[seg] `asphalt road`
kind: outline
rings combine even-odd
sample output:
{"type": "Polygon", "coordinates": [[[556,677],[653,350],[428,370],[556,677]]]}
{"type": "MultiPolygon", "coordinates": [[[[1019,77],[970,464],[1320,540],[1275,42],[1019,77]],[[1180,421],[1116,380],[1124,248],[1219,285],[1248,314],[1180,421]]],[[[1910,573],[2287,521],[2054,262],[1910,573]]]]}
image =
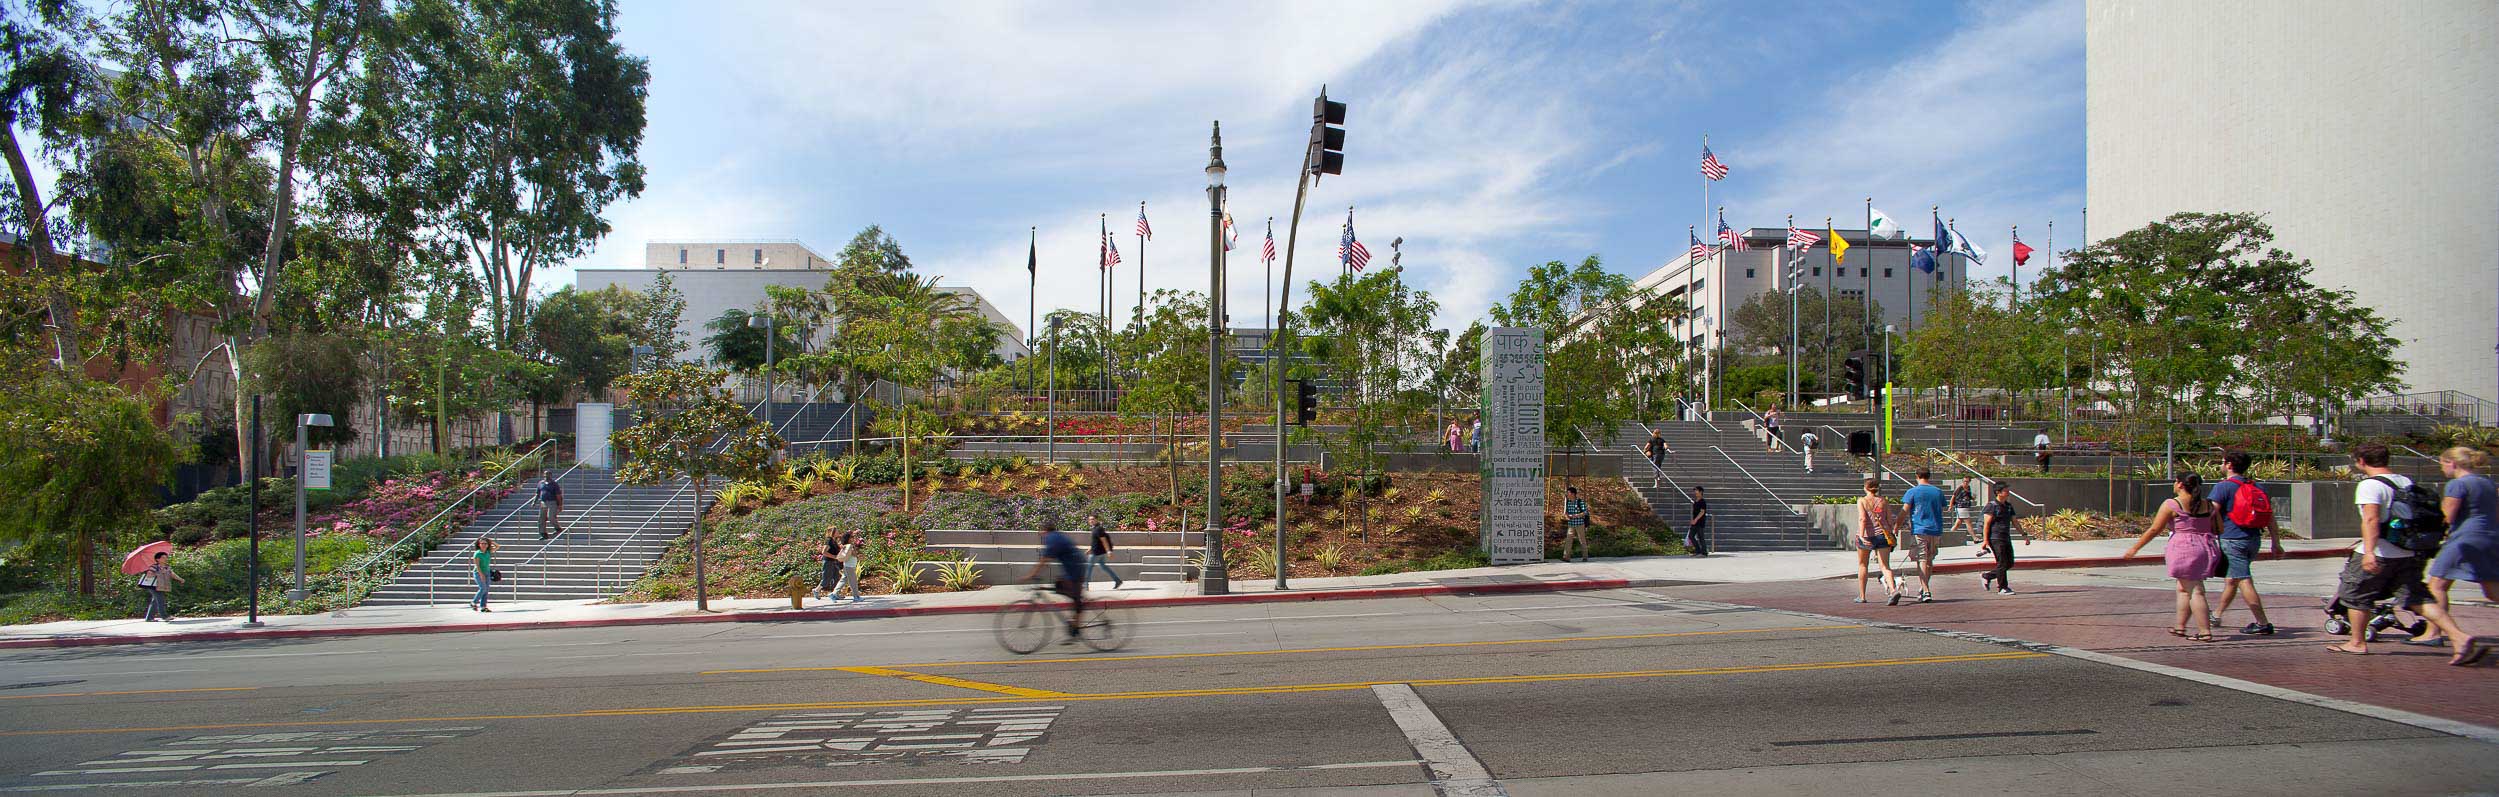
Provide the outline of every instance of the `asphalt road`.
{"type": "Polygon", "coordinates": [[[2021,648],[1682,601],[1666,590],[1170,608],[1141,613],[1133,644],[1113,655],[1057,647],[1023,658],[999,650],[983,616],[574,630],[28,650],[0,655],[0,792],[349,795],[910,794],[981,795],[1141,793],[1386,794],[1934,793],[2111,794],[2444,794],[2499,790],[2499,758],[2489,746],[2380,720],[2021,648]]]}

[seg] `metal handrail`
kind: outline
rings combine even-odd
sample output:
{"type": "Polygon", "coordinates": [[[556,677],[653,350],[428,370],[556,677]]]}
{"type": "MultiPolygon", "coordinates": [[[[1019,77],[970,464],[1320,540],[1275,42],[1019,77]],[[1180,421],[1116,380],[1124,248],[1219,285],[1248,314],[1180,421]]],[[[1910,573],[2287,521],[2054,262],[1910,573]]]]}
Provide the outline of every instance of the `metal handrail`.
{"type": "MultiPolygon", "coordinates": [[[[429,607],[434,605],[437,591],[440,571],[458,562],[456,555],[445,561],[438,563],[422,571],[427,579],[428,594],[427,603],[429,607]]],[[[514,512],[494,522],[481,534],[481,538],[489,537],[498,529],[522,513],[517,508],[514,512]]],[[[563,480],[581,467],[583,458],[577,448],[575,463],[554,478],[560,484],[563,480]]],[[[591,451],[595,452],[609,448],[610,440],[602,439],[591,451]]]]}
{"type": "Polygon", "coordinates": [[[1711,449],[1716,451],[1749,480],[1771,497],[1774,503],[1785,507],[1793,514],[1800,517],[1807,515],[1804,511],[1793,506],[1779,503],[1777,493],[1769,488],[1720,447],[1712,444],[1711,449]]]}
{"type": "MultiPolygon", "coordinates": [[[[516,596],[519,583],[518,573],[533,563],[537,562],[552,546],[554,540],[570,536],[570,529],[563,525],[559,514],[557,532],[546,540],[527,558],[509,568],[516,576],[510,580],[511,586],[508,594],[516,596]]],[[[585,517],[592,513],[626,486],[621,482],[616,482],[598,498],[587,507],[581,510],[577,517],[585,517]]],[[[545,565],[541,565],[539,572],[542,586],[546,583],[545,565]]]]}
{"type": "MultiPolygon", "coordinates": [[[[1989,477],[1972,466],[1962,461],[1953,455],[1938,448],[1929,447],[1928,452],[1941,456],[1948,462],[1967,471],[1991,488],[2001,483],[2000,481],[1989,477]]],[[[2045,505],[2039,503],[2022,496],[2017,492],[2008,490],[2008,494],[2021,501],[2035,508],[2046,509],[2045,505]]]]}
{"type": "Polygon", "coordinates": [[[541,450],[556,442],[553,438],[541,442],[519,457],[512,463],[486,479],[458,498],[435,516],[421,523],[389,546],[367,558],[365,562],[355,568],[354,572],[362,573],[401,545],[415,538],[426,528],[466,504],[469,499],[487,486],[497,482],[514,467],[535,457],[541,450]]]}
{"type": "MultiPolygon", "coordinates": [[[[644,519],[628,537],[618,543],[607,556],[595,563],[596,585],[601,592],[605,592],[609,584],[607,576],[609,562],[635,542],[650,525],[660,517],[661,513],[656,512],[644,519]]],[[[695,485],[692,480],[682,480],[681,486],[663,502],[662,511],[695,485]]],[[[704,508],[696,506],[694,520],[699,521],[704,508]]]]}
{"type": "MultiPolygon", "coordinates": [[[[1675,480],[1653,461],[1649,460],[1645,452],[1636,445],[1629,449],[1638,456],[1642,463],[1650,465],[1657,478],[1662,479],[1680,494],[1689,494],[1675,480]]],[[[1655,430],[1643,422],[1634,421],[1645,431],[1655,435],[1655,430]]],[[[1583,439],[1586,433],[1582,432],[1583,439]]]]}

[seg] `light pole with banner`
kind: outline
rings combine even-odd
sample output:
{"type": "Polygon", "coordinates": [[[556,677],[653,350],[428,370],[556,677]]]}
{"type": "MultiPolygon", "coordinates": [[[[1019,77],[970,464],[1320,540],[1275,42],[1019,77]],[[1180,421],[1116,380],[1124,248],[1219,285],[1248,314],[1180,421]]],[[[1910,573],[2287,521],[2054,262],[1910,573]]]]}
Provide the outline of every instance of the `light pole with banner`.
{"type": "Polygon", "coordinates": [[[295,500],[295,558],[293,572],[293,586],[289,593],[290,600],[302,601],[306,594],[306,521],[307,489],[330,489],[331,451],[314,452],[308,449],[308,431],[311,426],[333,427],[331,415],[314,413],[298,415],[296,446],[300,464],[296,479],[295,500]]]}
{"type": "Polygon", "coordinates": [[[1221,408],[1222,400],[1220,350],[1222,333],[1221,300],[1223,243],[1222,222],[1226,191],[1219,122],[1216,122],[1210,141],[1210,159],[1205,169],[1208,180],[1207,191],[1210,203],[1210,269],[1207,398],[1209,404],[1208,457],[1204,540],[1206,558],[1199,580],[1202,595],[1223,595],[1229,592],[1222,536],[1221,491],[1221,408]]]}
{"type": "MultiPolygon", "coordinates": [[[[763,420],[767,429],[778,430],[774,423],[774,339],[777,335],[776,318],[769,314],[748,317],[749,328],[763,328],[766,345],[766,357],[763,368],[764,376],[763,420]]],[[[777,459],[781,452],[775,451],[774,455],[777,459]]]]}

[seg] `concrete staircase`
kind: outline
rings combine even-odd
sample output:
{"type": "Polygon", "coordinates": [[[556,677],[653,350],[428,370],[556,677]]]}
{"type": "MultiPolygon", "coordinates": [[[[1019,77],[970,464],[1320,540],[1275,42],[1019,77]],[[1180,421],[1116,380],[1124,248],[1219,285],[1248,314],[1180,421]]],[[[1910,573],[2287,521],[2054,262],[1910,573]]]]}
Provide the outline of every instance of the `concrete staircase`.
{"type": "Polygon", "coordinates": [[[1806,473],[1798,454],[1784,450],[1773,455],[1753,432],[1728,422],[1662,421],[1650,426],[1632,421],[1619,426],[1606,448],[1622,457],[1624,477],[1659,516],[1678,529],[1686,525],[1690,516],[1689,490],[1703,486],[1712,512],[1712,549],[1725,552],[1805,550],[1830,547],[1830,541],[1790,508],[1824,495],[1853,495],[1859,491],[1860,472],[1833,443],[1817,455],[1817,473],[1806,473]],[[1637,450],[1646,443],[1652,428],[1664,437],[1673,453],[1668,456],[1661,476],[1637,450]]]}
{"type": "MultiPolygon", "coordinates": [[[[871,417],[864,408],[850,410],[855,405],[827,402],[776,402],[772,407],[771,418],[782,438],[791,443],[787,456],[796,457],[819,452],[836,458],[846,453],[854,422],[859,436],[873,436],[868,430],[871,417]],[[847,411],[855,413],[853,417],[843,417],[847,411]]],[[[749,408],[761,417],[761,408],[749,408]]]]}
{"type": "MultiPolygon", "coordinates": [[[[982,572],[981,583],[994,584],[1018,583],[1039,557],[1041,532],[1018,530],[933,530],[926,532],[928,548],[934,552],[957,552],[966,555],[982,572]]],[[[1185,551],[1203,551],[1203,531],[1111,531],[1115,548],[1110,557],[1111,565],[1123,580],[1155,582],[1184,580],[1185,551]]],[[[1081,547],[1090,543],[1088,529],[1072,529],[1067,532],[1081,547]]],[[[935,581],[934,568],[923,567],[919,577],[925,582],[935,581]]],[[[1089,579],[1108,580],[1096,569],[1089,579]]]]}
{"type": "Polygon", "coordinates": [[[534,482],[522,486],[400,573],[399,578],[372,593],[361,605],[376,606],[464,604],[475,591],[469,556],[477,539],[490,535],[500,547],[492,560],[505,579],[493,586],[492,600],[586,600],[606,597],[641,575],[692,522],[695,514],[691,487],[687,482],[642,486],[620,484],[605,470],[578,466],[561,476],[567,503],[559,519],[564,533],[543,542],[537,538],[534,482]]]}

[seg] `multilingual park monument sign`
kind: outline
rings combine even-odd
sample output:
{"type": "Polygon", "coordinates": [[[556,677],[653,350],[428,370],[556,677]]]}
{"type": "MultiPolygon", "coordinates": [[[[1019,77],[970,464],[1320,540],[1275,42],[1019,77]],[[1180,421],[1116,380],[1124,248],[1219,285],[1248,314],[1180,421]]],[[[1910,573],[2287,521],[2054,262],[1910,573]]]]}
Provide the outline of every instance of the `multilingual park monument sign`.
{"type": "Polygon", "coordinates": [[[1482,547],[1494,565],[1535,562],[1544,560],[1545,484],[1546,467],[1544,349],[1543,330],[1531,328],[1494,328],[1486,330],[1481,347],[1481,418],[1483,439],[1479,463],[1482,479],[1483,504],[1479,517],[1482,547]]]}

